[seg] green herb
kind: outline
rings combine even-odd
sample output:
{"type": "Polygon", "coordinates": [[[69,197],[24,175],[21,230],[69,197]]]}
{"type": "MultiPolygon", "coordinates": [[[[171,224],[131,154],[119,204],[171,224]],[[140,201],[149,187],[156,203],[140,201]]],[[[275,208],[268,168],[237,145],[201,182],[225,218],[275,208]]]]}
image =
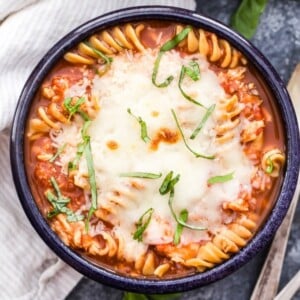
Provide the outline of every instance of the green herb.
{"type": "Polygon", "coordinates": [[[193,98],[186,94],[182,88],[182,83],[185,76],[186,75],[192,79],[194,81],[196,81],[200,79],[200,71],[198,63],[194,61],[189,62],[189,66],[182,66],[178,83],[179,90],[180,90],[182,95],[189,101],[193,103],[202,107],[204,107],[202,104],[193,99],[193,98]]]}
{"type": "Polygon", "coordinates": [[[155,295],[150,295],[140,294],[128,292],[124,292],[124,295],[123,300],[174,300],[179,299],[179,297],[182,295],[178,293],[171,294],[155,295]]]}
{"type": "Polygon", "coordinates": [[[53,206],[53,210],[48,213],[46,217],[51,218],[61,213],[66,214],[67,216],[67,221],[70,222],[75,222],[80,221],[84,219],[84,216],[75,214],[72,210],[67,207],[67,205],[70,201],[70,199],[62,195],[59,187],[54,177],[50,177],[50,181],[55,191],[56,196],[50,191],[46,191],[46,196],[48,200],[52,205],[53,206]]]}
{"type": "Polygon", "coordinates": [[[77,148],[76,155],[73,161],[70,161],[68,164],[68,172],[75,170],[78,166],[80,160],[84,152],[86,145],[86,144],[87,143],[83,142],[79,144],[78,143],[77,148]]]}
{"type": "Polygon", "coordinates": [[[121,173],[120,176],[123,177],[129,177],[140,178],[153,179],[157,179],[161,177],[162,175],[161,173],[157,174],[153,173],[137,172],[131,172],[127,173],[121,173]]]}
{"type": "Polygon", "coordinates": [[[51,163],[55,161],[57,157],[61,156],[60,155],[64,150],[67,144],[65,142],[63,145],[58,148],[56,153],[49,159],[49,163],[50,161],[51,163]]]}
{"type": "Polygon", "coordinates": [[[95,173],[92,153],[90,140],[90,136],[88,134],[87,136],[87,131],[91,123],[91,121],[86,121],[88,122],[85,122],[83,127],[81,131],[81,133],[83,141],[83,153],[84,153],[87,165],[89,180],[91,192],[91,206],[89,210],[85,225],[86,227],[86,231],[88,231],[88,227],[89,221],[91,217],[97,208],[97,190],[95,173]]]}
{"type": "MultiPolygon", "coordinates": [[[[184,227],[180,224],[178,222],[176,229],[174,237],[173,242],[175,245],[179,244],[182,232],[184,227]]],[[[179,216],[178,219],[183,222],[186,222],[188,218],[188,211],[185,209],[181,211],[179,216]]]]}
{"type": "Polygon", "coordinates": [[[174,188],[170,190],[169,198],[168,203],[172,215],[178,224],[182,225],[184,227],[194,230],[205,230],[208,228],[201,226],[199,226],[191,225],[187,223],[177,216],[173,208],[174,193],[174,188]]]}
{"type": "Polygon", "coordinates": [[[190,139],[195,139],[195,138],[199,133],[212,113],[215,108],[215,105],[211,105],[207,110],[204,116],[197,127],[193,132],[191,136],[190,135],[190,139]]]}
{"type": "Polygon", "coordinates": [[[140,217],[136,225],[137,228],[134,234],[133,235],[133,239],[138,240],[140,243],[142,240],[142,236],[144,232],[148,226],[150,222],[154,209],[152,208],[150,208],[140,217]],[[146,220],[144,222],[144,217],[145,217],[147,216],[146,220]]]}
{"type": "Polygon", "coordinates": [[[111,57],[106,56],[104,53],[99,50],[96,49],[89,44],[87,42],[86,45],[92,49],[94,53],[98,55],[99,57],[103,59],[106,64],[109,65],[113,62],[113,58],[111,57]]]}
{"type": "Polygon", "coordinates": [[[77,147],[76,155],[73,161],[68,163],[68,170],[69,172],[76,169],[83,154],[87,145],[87,138],[85,137],[88,137],[87,132],[88,129],[91,123],[90,119],[89,121],[85,121],[81,130],[82,141],[77,147]]]}
{"type": "Polygon", "coordinates": [[[80,108],[81,104],[85,102],[85,98],[83,97],[79,98],[75,103],[76,104],[72,104],[72,98],[66,98],[63,103],[64,105],[64,106],[69,113],[69,117],[68,119],[70,120],[72,116],[80,110],[80,108]]]}
{"type": "Polygon", "coordinates": [[[214,176],[208,179],[207,183],[210,184],[222,183],[232,180],[234,176],[233,177],[234,173],[235,172],[231,172],[231,173],[224,175],[218,176],[214,176]]]}
{"type": "Polygon", "coordinates": [[[162,57],[165,52],[170,50],[174,48],[183,40],[184,40],[192,28],[188,26],[185,28],[178,34],[172,39],[164,44],[160,49],[157,57],[154,63],[154,66],[152,76],[152,82],[155,86],[160,88],[162,87],[166,87],[171,83],[174,78],[174,76],[170,76],[163,82],[159,84],[156,82],[156,78],[158,73],[159,65],[162,57]]]}
{"type": "Polygon", "coordinates": [[[231,26],[236,30],[249,39],[255,34],[261,15],[264,11],[268,0],[242,0],[241,4],[233,15],[231,19],[231,26]]]}
{"type": "Polygon", "coordinates": [[[174,188],[175,184],[179,181],[180,177],[179,173],[175,178],[171,178],[173,177],[173,171],[170,171],[166,176],[162,183],[162,184],[159,189],[160,194],[163,195],[164,195],[170,192],[170,190],[174,188]]]}
{"type": "Polygon", "coordinates": [[[181,128],[178,120],[174,110],[172,109],[171,111],[175,121],[178,129],[180,133],[186,147],[191,153],[193,153],[196,158],[200,158],[199,157],[207,159],[213,159],[216,157],[213,155],[207,155],[201,154],[196,152],[192,149],[190,147],[187,143],[182,130],[181,128]]]}
{"type": "Polygon", "coordinates": [[[147,127],[145,121],[143,121],[141,117],[138,116],[138,117],[133,114],[129,108],[128,107],[127,112],[137,120],[140,125],[141,129],[141,139],[146,143],[150,141],[150,139],[147,133],[147,127]]]}
{"type": "Polygon", "coordinates": [[[272,156],[269,156],[266,161],[267,163],[266,172],[267,174],[271,174],[273,171],[274,167],[273,162],[270,157],[272,156]]]}

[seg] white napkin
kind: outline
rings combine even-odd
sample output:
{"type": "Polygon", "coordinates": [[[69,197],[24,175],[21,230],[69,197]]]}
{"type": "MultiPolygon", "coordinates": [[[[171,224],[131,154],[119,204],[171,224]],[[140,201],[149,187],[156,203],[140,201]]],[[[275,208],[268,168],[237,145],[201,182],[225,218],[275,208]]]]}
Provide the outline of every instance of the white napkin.
{"type": "Polygon", "coordinates": [[[56,300],[63,299],[80,279],[81,275],[58,259],[54,253],[42,241],[29,223],[21,207],[15,191],[10,169],[9,158],[9,129],[17,101],[25,81],[36,64],[53,44],[72,29],[90,19],[112,10],[126,7],[151,4],[177,6],[195,10],[195,4],[194,0],[154,0],[150,1],[144,0],[102,0],[59,0],[0,0],[0,41],[2,41],[0,49],[0,213],[0,300],[24,299],[31,299],[56,300]]]}

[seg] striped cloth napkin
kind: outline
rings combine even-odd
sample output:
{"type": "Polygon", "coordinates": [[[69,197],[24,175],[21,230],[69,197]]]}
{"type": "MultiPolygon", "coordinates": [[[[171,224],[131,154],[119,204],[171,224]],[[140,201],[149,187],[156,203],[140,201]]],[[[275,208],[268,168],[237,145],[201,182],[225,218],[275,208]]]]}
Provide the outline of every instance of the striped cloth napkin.
{"type": "Polygon", "coordinates": [[[21,207],[15,191],[10,169],[9,158],[9,131],[15,107],[22,88],[27,78],[34,67],[51,46],[69,31],[84,22],[106,12],[125,7],[151,4],[156,5],[166,5],[182,7],[195,10],[195,0],[154,0],[150,2],[146,0],[111,0],[107,1],[91,0],[60,0],[14,0],[6,1],[2,0],[0,4],[0,40],[2,41],[0,49],[0,152],[0,209],[1,213],[0,222],[0,300],[11,299],[25,300],[30,299],[56,300],[63,299],[80,279],[81,275],[58,259],[39,237],[29,223],[21,207]]]}

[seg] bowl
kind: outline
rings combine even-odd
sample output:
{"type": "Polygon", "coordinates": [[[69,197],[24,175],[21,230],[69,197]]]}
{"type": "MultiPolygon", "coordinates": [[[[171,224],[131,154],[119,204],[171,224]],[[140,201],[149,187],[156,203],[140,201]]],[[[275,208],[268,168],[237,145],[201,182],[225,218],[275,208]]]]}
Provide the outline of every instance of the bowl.
{"type": "Polygon", "coordinates": [[[121,289],[143,293],[171,293],[189,290],[214,282],[230,274],[252,259],[258,252],[268,245],[286,214],[293,196],[297,182],[300,159],[299,131],[296,116],[288,94],[283,83],[267,59],[248,41],[235,32],[219,22],[191,11],[172,7],[154,6],[146,6],[123,9],[100,16],[80,26],[64,37],[52,47],[35,68],[28,79],[21,94],[15,114],[12,128],[10,150],[12,171],[17,192],[24,210],[33,227],[49,247],[65,262],[84,275],[96,281],[121,289]],[[286,143],[286,163],[282,182],[278,194],[277,200],[270,212],[263,225],[247,245],[229,259],[213,268],[201,273],[196,273],[182,277],[171,278],[159,280],[151,278],[139,278],[129,277],[98,266],[87,260],[67,246],[62,241],[52,230],[38,208],[31,192],[26,174],[24,159],[24,132],[31,104],[44,79],[57,62],[65,53],[87,37],[102,29],[122,23],[156,19],[164,21],[172,21],[191,25],[214,33],[228,41],[247,58],[256,69],[265,82],[274,97],[274,104],[279,112],[286,143]]]}

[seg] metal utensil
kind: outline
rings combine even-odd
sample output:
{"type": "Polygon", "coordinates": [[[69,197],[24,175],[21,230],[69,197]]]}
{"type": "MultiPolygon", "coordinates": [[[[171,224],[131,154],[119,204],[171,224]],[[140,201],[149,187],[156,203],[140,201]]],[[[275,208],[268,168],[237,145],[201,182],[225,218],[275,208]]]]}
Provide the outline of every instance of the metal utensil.
{"type": "MultiPolygon", "coordinates": [[[[299,179],[296,191],[287,214],[283,222],[277,232],[272,243],[267,257],[253,292],[251,296],[250,300],[273,300],[276,296],[279,283],[284,258],[289,235],[290,230],[298,201],[300,189],[300,181],[299,179]]],[[[292,75],[288,85],[288,89],[295,107],[298,119],[300,120],[300,64],[298,64],[292,75]]],[[[289,298],[283,298],[286,300],[289,298]]]]}

